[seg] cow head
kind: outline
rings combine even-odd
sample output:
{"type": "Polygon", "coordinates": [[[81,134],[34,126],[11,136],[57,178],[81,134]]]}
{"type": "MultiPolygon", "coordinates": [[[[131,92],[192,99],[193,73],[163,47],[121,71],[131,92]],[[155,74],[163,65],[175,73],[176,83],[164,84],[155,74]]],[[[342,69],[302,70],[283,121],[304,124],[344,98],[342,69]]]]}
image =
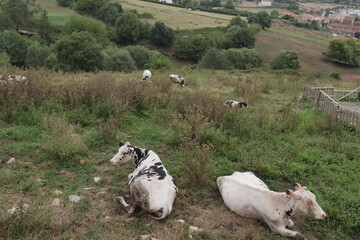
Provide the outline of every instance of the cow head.
{"type": "Polygon", "coordinates": [[[318,219],[324,219],[326,216],[326,214],[319,205],[316,200],[316,196],[306,188],[306,186],[302,187],[300,184],[296,183],[294,186],[295,191],[289,190],[286,191],[287,195],[291,198],[295,198],[296,200],[296,207],[298,212],[309,216],[312,216],[318,219]]]}
{"type": "Polygon", "coordinates": [[[126,163],[130,161],[134,161],[134,147],[129,144],[131,143],[127,142],[125,143],[119,143],[120,147],[117,154],[110,160],[110,163],[115,165],[115,164],[119,163],[122,164],[126,163]]]}

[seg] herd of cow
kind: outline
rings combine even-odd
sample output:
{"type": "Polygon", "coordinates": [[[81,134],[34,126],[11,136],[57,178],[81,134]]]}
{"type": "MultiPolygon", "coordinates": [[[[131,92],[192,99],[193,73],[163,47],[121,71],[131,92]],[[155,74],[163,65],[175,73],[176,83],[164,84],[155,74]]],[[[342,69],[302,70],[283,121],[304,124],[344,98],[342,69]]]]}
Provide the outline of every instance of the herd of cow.
{"type": "MultiPolygon", "coordinates": [[[[299,239],[305,239],[305,237],[298,232],[287,229],[293,227],[294,223],[291,219],[294,215],[305,215],[312,216],[318,219],[324,219],[326,214],[319,205],[316,200],[316,196],[305,187],[295,183],[294,190],[287,190],[284,192],[279,192],[271,191],[263,181],[257,177],[251,172],[234,172],[231,176],[219,176],[216,182],[225,205],[232,211],[244,217],[248,217],[263,220],[273,231],[282,235],[299,239]]],[[[130,189],[130,194],[128,203],[120,196],[115,198],[126,210],[130,216],[139,216],[147,213],[153,218],[159,220],[163,219],[171,213],[173,204],[178,190],[174,180],[168,172],[157,154],[151,150],[144,149],[136,147],[127,142],[121,143],[117,154],[110,161],[111,164],[124,163],[131,162],[135,164],[135,170],[127,176],[130,189]]]]}
{"type": "Polygon", "coordinates": [[[22,82],[27,80],[28,79],[24,76],[20,75],[8,75],[7,78],[3,75],[0,75],[0,84],[5,84],[9,82],[9,83],[14,82],[22,82]]]}

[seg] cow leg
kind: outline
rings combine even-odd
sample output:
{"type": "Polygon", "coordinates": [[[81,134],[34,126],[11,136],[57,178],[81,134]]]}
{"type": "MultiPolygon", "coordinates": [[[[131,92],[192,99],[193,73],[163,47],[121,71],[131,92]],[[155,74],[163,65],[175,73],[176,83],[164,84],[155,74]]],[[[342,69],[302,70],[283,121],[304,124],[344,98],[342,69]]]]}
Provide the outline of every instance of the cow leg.
{"type": "Polygon", "coordinates": [[[294,222],[289,218],[286,224],[286,227],[291,228],[294,226],[294,222]]]}
{"type": "Polygon", "coordinates": [[[130,215],[134,212],[134,208],[125,202],[124,198],[119,196],[120,197],[116,197],[115,200],[123,206],[126,210],[129,215],[130,215]]]}
{"type": "Polygon", "coordinates": [[[283,226],[279,226],[269,225],[273,231],[280,234],[281,235],[289,237],[294,237],[296,239],[302,240],[306,240],[306,238],[302,235],[299,233],[295,231],[292,231],[287,229],[283,226]]]}

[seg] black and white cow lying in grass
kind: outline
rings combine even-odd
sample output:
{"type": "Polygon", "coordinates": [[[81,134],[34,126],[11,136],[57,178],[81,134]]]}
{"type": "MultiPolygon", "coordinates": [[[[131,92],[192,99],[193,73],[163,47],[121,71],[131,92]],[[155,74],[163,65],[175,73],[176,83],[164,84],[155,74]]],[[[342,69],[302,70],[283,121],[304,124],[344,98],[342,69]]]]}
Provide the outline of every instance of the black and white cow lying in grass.
{"type": "Polygon", "coordinates": [[[242,108],[244,106],[246,108],[248,108],[248,104],[245,102],[240,102],[233,100],[227,100],[224,105],[232,108],[234,107],[238,107],[242,108]]]}
{"type": "Polygon", "coordinates": [[[151,74],[150,70],[144,70],[141,80],[142,81],[150,80],[151,75],[152,77],[152,72],[151,74]]]}
{"type": "Polygon", "coordinates": [[[125,208],[130,216],[139,216],[145,213],[149,213],[151,217],[157,220],[164,219],[172,210],[173,203],[176,196],[177,190],[174,179],[170,175],[155,152],[133,146],[128,141],[124,144],[120,143],[120,147],[118,152],[110,161],[111,164],[123,164],[127,162],[133,162],[136,166],[134,171],[128,175],[128,179],[130,188],[130,195],[129,204],[125,202],[124,198],[119,196],[115,199],[125,208]]]}
{"type": "Polygon", "coordinates": [[[173,83],[176,83],[183,87],[185,87],[185,79],[181,76],[173,74],[170,74],[169,77],[169,81],[173,83]]]}
{"type": "Polygon", "coordinates": [[[15,82],[26,82],[27,80],[28,79],[24,76],[20,75],[8,75],[7,79],[6,80],[5,75],[0,75],[0,84],[3,84],[15,82]]]}
{"type": "Polygon", "coordinates": [[[297,239],[305,239],[300,233],[286,229],[293,227],[294,223],[290,218],[296,215],[306,215],[315,217],[317,219],[322,219],[326,218],[326,214],[319,205],[316,200],[316,196],[305,187],[303,187],[299,184],[295,184],[295,191],[289,190],[285,192],[277,192],[271,191],[263,181],[255,176],[252,172],[235,172],[231,175],[227,176],[222,176],[217,178],[217,184],[225,204],[230,210],[244,217],[248,217],[263,220],[273,231],[285,236],[294,237],[297,239]]]}

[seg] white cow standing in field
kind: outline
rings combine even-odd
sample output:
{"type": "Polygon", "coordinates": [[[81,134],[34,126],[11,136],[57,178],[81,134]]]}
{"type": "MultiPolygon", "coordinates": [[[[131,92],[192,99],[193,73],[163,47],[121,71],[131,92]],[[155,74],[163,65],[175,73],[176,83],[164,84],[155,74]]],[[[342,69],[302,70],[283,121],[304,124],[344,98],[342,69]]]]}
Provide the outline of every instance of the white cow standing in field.
{"type": "Polygon", "coordinates": [[[245,102],[240,102],[233,100],[227,100],[224,105],[229,107],[232,108],[237,107],[242,108],[244,106],[246,108],[248,108],[248,104],[245,102]]]}
{"type": "Polygon", "coordinates": [[[123,164],[127,162],[133,162],[136,166],[134,171],[128,175],[128,179],[130,188],[130,195],[129,204],[126,203],[123,197],[117,197],[116,200],[125,207],[129,215],[134,216],[138,216],[148,212],[151,217],[157,220],[164,219],[172,210],[173,203],[178,189],[177,188],[174,180],[170,175],[155,152],[133,146],[128,141],[124,144],[120,143],[120,147],[118,152],[110,161],[111,164],[115,164],[119,163],[123,164]]]}
{"type": "Polygon", "coordinates": [[[15,81],[19,82],[24,81],[28,80],[27,79],[25,76],[19,75],[9,75],[8,77],[8,81],[10,82],[15,81]]]}
{"type": "Polygon", "coordinates": [[[173,83],[176,83],[183,87],[185,87],[185,80],[182,76],[173,74],[170,74],[169,77],[169,81],[173,83]]]}
{"type": "Polygon", "coordinates": [[[274,231],[282,235],[299,239],[305,239],[301,234],[295,231],[288,230],[286,227],[292,227],[294,224],[290,217],[296,214],[312,216],[318,219],[324,219],[326,215],[317,202],[314,194],[305,187],[301,187],[300,184],[295,184],[295,191],[289,190],[285,192],[278,192],[270,191],[266,184],[262,180],[258,178],[251,172],[235,172],[229,176],[224,176],[217,178],[217,184],[226,206],[232,211],[244,217],[248,217],[263,220],[274,231]]]}
{"type": "Polygon", "coordinates": [[[149,80],[152,75],[153,74],[149,71],[151,70],[144,70],[141,80],[142,81],[144,81],[149,80]]]}

